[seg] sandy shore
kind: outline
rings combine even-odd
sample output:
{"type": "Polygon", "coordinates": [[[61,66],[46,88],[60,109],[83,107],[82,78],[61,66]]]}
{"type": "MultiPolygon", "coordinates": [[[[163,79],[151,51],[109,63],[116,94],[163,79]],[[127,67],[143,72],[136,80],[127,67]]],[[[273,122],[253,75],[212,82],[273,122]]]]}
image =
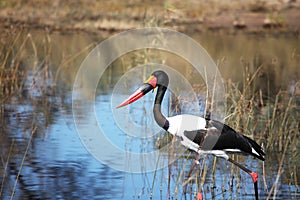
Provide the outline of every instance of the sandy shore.
{"type": "Polygon", "coordinates": [[[0,18],[1,26],[7,28],[24,26],[24,27],[63,31],[72,31],[77,30],[97,33],[100,30],[112,32],[125,30],[133,28],[149,26],[157,26],[175,29],[183,32],[192,31],[217,30],[224,30],[230,32],[243,31],[249,33],[258,33],[267,31],[299,34],[300,26],[300,0],[249,0],[245,1],[239,0],[230,1],[228,0],[220,1],[216,0],[212,1],[197,0],[184,1],[184,2],[172,0],[166,2],[154,1],[128,1],[124,2],[112,1],[96,0],[84,2],[68,0],[64,1],[60,0],[48,1],[37,0],[28,2],[10,1],[3,1],[0,10],[0,18]]]}

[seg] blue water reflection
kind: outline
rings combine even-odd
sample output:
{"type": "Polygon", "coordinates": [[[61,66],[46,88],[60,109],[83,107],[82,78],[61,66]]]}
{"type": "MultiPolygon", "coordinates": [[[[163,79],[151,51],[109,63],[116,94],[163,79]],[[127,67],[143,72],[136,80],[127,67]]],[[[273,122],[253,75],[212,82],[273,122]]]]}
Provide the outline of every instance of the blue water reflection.
{"type": "MultiPolygon", "coordinates": [[[[44,129],[38,129],[32,140],[22,168],[14,195],[14,199],[151,199],[164,199],[168,196],[177,199],[194,198],[198,189],[196,181],[199,171],[194,172],[192,182],[186,188],[182,187],[187,178],[187,174],[194,159],[181,158],[167,167],[154,172],[134,174],[117,171],[103,164],[94,158],[85,148],[76,132],[72,114],[63,109],[56,112],[54,121],[44,129]],[[170,185],[167,184],[170,175],[170,185]]],[[[254,191],[250,177],[243,172],[239,172],[224,160],[218,158],[216,174],[213,174],[213,157],[209,155],[199,167],[207,169],[205,183],[202,188],[204,197],[208,199],[253,199],[254,191]]],[[[10,158],[8,166],[2,195],[3,199],[10,199],[15,181],[19,171],[26,147],[29,141],[30,131],[22,129],[32,118],[32,107],[28,105],[19,105],[8,113],[12,117],[7,131],[10,130],[10,140],[14,141],[14,145],[18,145],[18,152],[10,158]]],[[[155,138],[144,138],[132,137],[125,134],[115,125],[111,114],[110,95],[103,95],[96,98],[96,108],[100,110],[103,116],[98,116],[102,121],[104,128],[109,133],[109,140],[120,148],[128,151],[143,152],[155,149],[155,138]]],[[[295,187],[281,184],[278,199],[298,196],[299,192],[295,187]]],[[[262,162],[250,158],[241,158],[239,161],[254,169],[262,175],[262,162]]],[[[265,198],[268,193],[265,189],[262,177],[259,178],[259,189],[261,197],[265,198]]],[[[276,170],[273,174],[269,173],[266,180],[269,188],[272,184],[276,175],[276,170]]],[[[168,162],[167,154],[162,153],[161,160],[168,162]]],[[[110,162],[118,162],[118,157],[112,157],[110,162]]],[[[137,114],[142,115],[144,111],[136,109],[137,114]]],[[[157,138],[164,133],[156,133],[157,138]]],[[[148,103],[151,104],[151,98],[148,103]]]]}

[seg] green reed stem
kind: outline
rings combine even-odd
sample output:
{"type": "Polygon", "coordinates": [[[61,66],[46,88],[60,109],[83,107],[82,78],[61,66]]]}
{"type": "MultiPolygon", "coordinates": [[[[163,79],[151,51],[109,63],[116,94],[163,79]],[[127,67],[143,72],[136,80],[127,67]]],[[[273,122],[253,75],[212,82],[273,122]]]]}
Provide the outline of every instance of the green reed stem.
{"type": "Polygon", "coordinates": [[[14,143],[14,139],[13,137],[12,142],[10,146],[6,162],[4,169],[3,179],[2,179],[0,191],[0,198],[3,190],[5,178],[6,176],[7,168],[11,154],[13,149],[14,143]]]}
{"type": "Polygon", "coordinates": [[[283,164],[287,149],[288,149],[288,146],[289,142],[286,142],[283,153],[282,154],[279,166],[277,173],[277,175],[274,183],[273,184],[273,185],[268,195],[267,200],[269,200],[271,196],[272,192],[273,194],[273,199],[275,199],[277,194],[277,191],[279,180],[280,177],[283,172],[283,164]],[[273,192],[274,190],[274,194],[273,192]]]}
{"type": "Polygon", "coordinates": [[[158,158],[156,163],[156,167],[154,173],[152,184],[151,188],[150,199],[152,199],[153,192],[154,188],[155,180],[156,180],[157,170],[159,162],[160,157],[160,153],[159,152],[158,158]]]}
{"type": "Polygon", "coordinates": [[[31,135],[28,142],[23,158],[21,163],[20,168],[17,175],[14,185],[12,192],[11,197],[10,199],[12,200],[14,196],[18,180],[19,180],[20,174],[22,170],[23,165],[25,161],[26,156],[28,152],[31,142],[32,138],[33,138],[33,134],[34,134],[37,128],[38,127],[34,127],[34,128],[31,133],[31,135]]]}

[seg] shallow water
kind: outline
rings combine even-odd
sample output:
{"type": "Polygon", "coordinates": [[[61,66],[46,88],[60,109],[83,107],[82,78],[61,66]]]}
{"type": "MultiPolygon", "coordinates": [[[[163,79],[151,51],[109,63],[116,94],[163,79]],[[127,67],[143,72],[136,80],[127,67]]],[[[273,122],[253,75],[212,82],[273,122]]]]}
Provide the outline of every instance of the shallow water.
{"type": "MultiPolygon", "coordinates": [[[[106,138],[116,147],[123,150],[123,155],[113,155],[107,154],[103,163],[92,156],[90,147],[86,148],[84,138],[78,135],[72,112],[72,84],[79,66],[86,54],[84,52],[70,63],[66,62],[55,83],[55,78],[50,76],[46,93],[38,87],[33,87],[32,80],[32,72],[28,75],[23,95],[13,97],[2,106],[1,127],[1,182],[1,197],[8,200],[13,194],[13,199],[150,199],[167,199],[194,199],[198,187],[195,178],[198,171],[194,171],[194,184],[188,184],[185,195],[182,186],[193,160],[181,157],[169,166],[152,172],[130,173],[116,170],[110,166],[123,165],[132,165],[134,161],[128,156],[130,152],[139,153],[151,152],[156,150],[156,141],[164,134],[153,121],[151,116],[153,95],[149,95],[142,101],[128,108],[130,115],[115,116],[113,98],[120,100],[126,98],[131,91],[123,91],[124,93],[114,93],[115,86],[123,73],[124,67],[121,61],[117,61],[106,71],[107,75],[100,80],[95,99],[91,101],[94,105],[95,113],[88,109],[82,104],[80,119],[92,133],[93,121],[89,121],[90,115],[95,114],[99,124],[103,127],[106,138]],[[141,135],[126,135],[116,122],[116,118],[135,122],[135,127],[139,125],[146,131],[135,133],[141,135]],[[168,186],[168,179],[170,175],[170,186],[168,186]],[[48,92],[52,88],[54,92],[48,92]]],[[[264,62],[269,68],[273,61],[266,58],[277,58],[282,65],[272,64],[274,73],[274,80],[282,80],[282,84],[273,87],[289,88],[292,80],[299,81],[299,73],[295,63],[299,60],[300,46],[298,38],[281,36],[259,37],[241,35],[235,36],[228,36],[205,34],[192,36],[206,48],[216,62],[220,61],[221,72],[225,78],[236,80],[241,72],[237,61],[244,57],[249,60],[249,66],[253,68],[257,67],[255,62],[264,62]],[[280,77],[281,70],[280,66],[290,66],[284,72],[293,78],[280,77]],[[246,53],[240,53],[244,47],[248,47],[246,53]],[[230,66],[237,66],[235,71],[230,66]],[[263,49],[273,49],[267,52],[263,49]]],[[[207,171],[204,183],[202,188],[205,199],[254,199],[253,185],[249,176],[238,170],[222,159],[218,159],[215,175],[213,173],[213,157],[209,156],[199,163],[201,169],[206,167],[207,171]]],[[[56,71],[61,66],[60,61],[65,61],[63,56],[68,57],[91,44],[102,40],[101,36],[74,33],[66,35],[53,33],[49,35],[53,52],[50,57],[50,71],[56,71]]],[[[239,161],[260,174],[259,185],[260,198],[265,199],[276,178],[279,165],[280,156],[276,153],[268,152],[264,167],[262,162],[248,157],[239,156],[239,161]],[[266,174],[263,176],[263,166],[266,174]]],[[[300,173],[296,165],[285,161],[283,174],[279,177],[278,190],[275,199],[295,199],[300,198],[300,192],[294,177],[290,172],[300,173]]],[[[204,110],[201,106],[197,109],[191,109],[196,105],[191,101],[181,109],[181,113],[187,113],[203,115],[204,110]]],[[[43,32],[32,32],[39,49],[43,49],[43,32]]],[[[161,152],[159,159],[161,163],[168,163],[169,159],[165,152],[161,152]]],[[[170,103],[166,99],[163,104],[165,113],[172,113],[168,108],[170,103]]],[[[144,77],[138,78],[126,87],[130,88],[142,81],[144,77]]],[[[30,63],[35,58],[27,57],[24,68],[30,68],[30,63]]],[[[177,58],[171,56],[167,63],[175,63],[177,58]]],[[[144,160],[141,164],[148,165],[151,161],[144,160]]],[[[107,149],[97,148],[105,154],[107,149]]],[[[30,49],[23,56],[31,55],[30,49]]],[[[93,138],[87,138],[93,143],[93,138]]],[[[44,57],[42,53],[38,57],[44,57]]],[[[40,76],[34,75],[35,79],[40,76]]],[[[267,70],[263,73],[269,74],[267,70]]]]}

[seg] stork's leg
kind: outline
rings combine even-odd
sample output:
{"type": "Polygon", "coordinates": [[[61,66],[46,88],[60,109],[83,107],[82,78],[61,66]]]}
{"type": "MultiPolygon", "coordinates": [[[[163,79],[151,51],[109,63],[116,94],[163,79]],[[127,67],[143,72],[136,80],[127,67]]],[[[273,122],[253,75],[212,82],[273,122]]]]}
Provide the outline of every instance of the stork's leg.
{"type": "Polygon", "coordinates": [[[227,159],[227,160],[237,166],[244,171],[249,174],[252,178],[254,185],[255,194],[256,200],[258,200],[258,184],[257,186],[258,174],[254,172],[253,172],[249,169],[237,162],[230,158],[227,159]]]}
{"type": "MultiPolygon", "coordinates": [[[[194,164],[192,164],[187,176],[187,181],[185,181],[183,185],[184,189],[184,193],[186,193],[187,187],[187,185],[192,177],[192,173],[194,170],[196,166],[200,165],[199,161],[200,159],[199,155],[197,154],[195,154],[195,159],[193,163],[194,164]]],[[[196,200],[202,200],[202,192],[200,188],[198,191],[197,197],[196,195],[196,200]]]]}

